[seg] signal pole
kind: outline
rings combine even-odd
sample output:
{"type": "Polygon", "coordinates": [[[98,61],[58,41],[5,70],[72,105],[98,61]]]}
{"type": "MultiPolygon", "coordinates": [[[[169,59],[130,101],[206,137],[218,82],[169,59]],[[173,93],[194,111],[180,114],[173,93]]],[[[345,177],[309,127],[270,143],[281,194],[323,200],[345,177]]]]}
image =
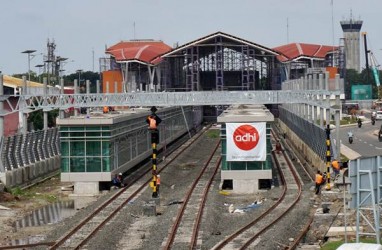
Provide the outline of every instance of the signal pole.
{"type": "Polygon", "coordinates": [[[331,190],[330,181],[330,173],[331,157],[331,153],[330,148],[331,144],[330,139],[330,124],[328,124],[326,130],[326,147],[327,145],[326,157],[327,175],[327,181],[326,190],[331,190]]]}
{"type": "Polygon", "coordinates": [[[157,181],[158,177],[157,176],[157,144],[159,144],[159,130],[157,129],[157,125],[159,125],[161,121],[161,120],[156,114],[157,108],[154,106],[150,109],[152,113],[147,117],[146,121],[149,125],[149,129],[151,136],[152,154],[152,181],[150,182],[150,186],[153,189],[152,198],[158,198],[157,181]]]}

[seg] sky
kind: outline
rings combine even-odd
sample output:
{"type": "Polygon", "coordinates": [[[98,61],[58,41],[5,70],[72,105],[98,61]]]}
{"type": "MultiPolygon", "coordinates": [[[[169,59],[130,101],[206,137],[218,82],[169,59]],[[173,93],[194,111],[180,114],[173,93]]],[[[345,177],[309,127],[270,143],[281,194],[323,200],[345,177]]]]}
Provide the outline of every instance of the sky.
{"type": "MultiPolygon", "coordinates": [[[[47,54],[47,41],[54,41],[56,45],[55,55],[68,58],[64,66],[65,74],[70,74],[79,69],[87,71],[99,71],[99,58],[106,57],[105,49],[123,40],[138,39],[151,39],[160,40],[172,47],[177,43],[181,45],[218,31],[230,34],[270,48],[294,42],[329,45],[338,45],[343,33],[339,22],[352,18],[364,20],[361,32],[367,32],[367,45],[375,56],[378,62],[382,62],[382,0],[376,0],[210,0],[89,0],[0,0],[1,13],[0,18],[0,72],[9,75],[28,72],[28,55],[20,52],[27,50],[37,50],[30,60],[30,70],[41,73],[35,66],[43,63],[43,54],[47,54]]],[[[363,40],[361,36],[361,67],[365,67],[363,40]]]]}

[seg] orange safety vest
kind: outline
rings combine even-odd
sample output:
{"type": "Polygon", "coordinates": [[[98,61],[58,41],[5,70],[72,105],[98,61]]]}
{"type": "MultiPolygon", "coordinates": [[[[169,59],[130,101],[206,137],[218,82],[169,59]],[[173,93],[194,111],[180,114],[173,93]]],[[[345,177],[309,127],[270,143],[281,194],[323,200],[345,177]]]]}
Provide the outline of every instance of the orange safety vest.
{"type": "Polygon", "coordinates": [[[316,174],[316,180],[315,178],[316,184],[321,184],[323,181],[323,176],[320,174],[316,174]]]}
{"type": "Polygon", "coordinates": [[[337,170],[340,170],[340,168],[339,164],[337,160],[334,160],[332,163],[333,168],[337,170]]]}
{"type": "Polygon", "coordinates": [[[149,125],[150,129],[156,129],[157,128],[156,124],[156,120],[153,116],[149,116],[148,118],[149,122],[149,125]]]}
{"type": "Polygon", "coordinates": [[[106,106],[104,106],[103,109],[103,113],[108,113],[109,112],[109,108],[106,106]]]}
{"type": "Polygon", "coordinates": [[[157,177],[156,182],[157,185],[160,185],[160,177],[157,177]]]}

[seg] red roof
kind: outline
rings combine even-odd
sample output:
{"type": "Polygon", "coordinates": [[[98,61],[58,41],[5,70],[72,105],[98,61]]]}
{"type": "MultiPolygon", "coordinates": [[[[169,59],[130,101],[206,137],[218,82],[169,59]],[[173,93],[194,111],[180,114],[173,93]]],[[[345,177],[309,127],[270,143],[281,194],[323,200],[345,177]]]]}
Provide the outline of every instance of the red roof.
{"type": "Polygon", "coordinates": [[[106,51],[106,53],[110,54],[115,57],[116,61],[132,61],[137,60],[146,63],[155,64],[160,62],[160,60],[155,60],[155,62],[151,61],[158,56],[171,50],[172,48],[166,44],[161,41],[147,40],[134,40],[132,41],[123,41],[116,44],[110,47],[106,51]]]}
{"type": "Polygon", "coordinates": [[[319,45],[313,44],[296,43],[292,43],[290,44],[284,45],[277,47],[276,47],[272,49],[282,54],[277,57],[281,62],[290,61],[288,60],[293,60],[300,57],[309,57],[319,59],[325,59],[325,57],[328,53],[338,49],[338,47],[336,46],[319,45]]]}

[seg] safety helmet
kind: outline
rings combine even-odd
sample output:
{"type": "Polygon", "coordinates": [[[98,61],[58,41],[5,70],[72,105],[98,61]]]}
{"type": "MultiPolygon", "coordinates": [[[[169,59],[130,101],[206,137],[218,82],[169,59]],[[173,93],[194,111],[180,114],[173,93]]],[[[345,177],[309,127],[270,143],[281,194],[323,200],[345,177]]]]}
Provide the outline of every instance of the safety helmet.
{"type": "Polygon", "coordinates": [[[122,173],[119,173],[119,175],[122,175],[122,173]]]}

